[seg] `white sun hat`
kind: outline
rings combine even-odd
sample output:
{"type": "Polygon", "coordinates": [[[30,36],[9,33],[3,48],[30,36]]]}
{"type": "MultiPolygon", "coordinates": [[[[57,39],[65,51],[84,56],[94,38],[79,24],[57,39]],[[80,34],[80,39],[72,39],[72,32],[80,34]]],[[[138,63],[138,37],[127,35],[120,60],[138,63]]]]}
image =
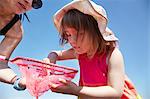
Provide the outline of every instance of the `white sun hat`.
{"type": "Polygon", "coordinates": [[[72,9],[76,9],[85,14],[87,14],[93,16],[96,20],[98,24],[99,29],[105,41],[117,41],[118,39],[114,34],[107,26],[107,21],[108,21],[106,12],[104,8],[102,6],[98,5],[91,0],[73,0],[73,1],[69,3],[56,12],[54,16],[54,23],[59,32],[60,32],[60,29],[61,21],[64,15],[67,11],[72,9]]]}

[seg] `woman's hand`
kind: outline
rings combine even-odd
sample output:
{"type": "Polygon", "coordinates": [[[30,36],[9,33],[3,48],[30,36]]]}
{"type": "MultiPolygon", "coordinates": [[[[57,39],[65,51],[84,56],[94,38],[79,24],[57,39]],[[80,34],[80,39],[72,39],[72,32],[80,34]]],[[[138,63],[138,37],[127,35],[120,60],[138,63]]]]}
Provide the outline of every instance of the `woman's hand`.
{"type": "Polygon", "coordinates": [[[24,78],[19,78],[21,79],[19,83],[19,86],[22,88],[26,88],[26,79],[24,78]]]}
{"type": "Polygon", "coordinates": [[[50,83],[50,87],[52,91],[53,92],[67,94],[76,95],[77,97],[80,90],[80,87],[75,84],[75,83],[68,81],[64,79],[62,79],[60,78],[59,80],[62,85],[60,86],[56,85],[58,84],[50,83]]]}

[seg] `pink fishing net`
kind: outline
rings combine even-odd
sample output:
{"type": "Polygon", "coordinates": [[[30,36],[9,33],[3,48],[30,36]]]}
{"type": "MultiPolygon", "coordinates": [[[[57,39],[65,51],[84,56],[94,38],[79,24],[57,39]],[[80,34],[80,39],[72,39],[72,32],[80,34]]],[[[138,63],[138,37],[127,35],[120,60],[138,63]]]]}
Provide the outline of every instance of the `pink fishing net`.
{"type": "Polygon", "coordinates": [[[56,64],[42,62],[42,61],[37,60],[29,58],[19,57],[17,57],[10,61],[13,63],[18,65],[22,74],[22,76],[26,78],[26,86],[32,96],[35,96],[37,98],[45,92],[49,90],[50,88],[50,83],[54,83],[60,86],[61,84],[58,79],[61,78],[65,79],[69,81],[71,81],[75,76],[75,75],[78,71],[76,69],[68,67],[56,65],[56,64]]]}

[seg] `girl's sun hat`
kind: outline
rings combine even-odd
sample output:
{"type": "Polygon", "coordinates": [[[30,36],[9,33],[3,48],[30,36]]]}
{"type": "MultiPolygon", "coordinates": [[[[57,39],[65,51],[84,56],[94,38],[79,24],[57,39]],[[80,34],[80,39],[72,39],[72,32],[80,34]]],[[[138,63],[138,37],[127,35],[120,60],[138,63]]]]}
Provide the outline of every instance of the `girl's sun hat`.
{"type": "Polygon", "coordinates": [[[93,16],[97,21],[99,29],[105,41],[116,41],[118,40],[117,36],[116,38],[114,34],[107,26],[107,21],[108,21],[105,9],[102,6],[98,5],[91,0],[73,0],[73,1],[69,3],[56,12],[54,16],[54,23],[59,32],[60,32],[60,27],[61,21],[64,15],[67,11],[72,9],[76,9],[85,14],[87,14],[93,16]]]}

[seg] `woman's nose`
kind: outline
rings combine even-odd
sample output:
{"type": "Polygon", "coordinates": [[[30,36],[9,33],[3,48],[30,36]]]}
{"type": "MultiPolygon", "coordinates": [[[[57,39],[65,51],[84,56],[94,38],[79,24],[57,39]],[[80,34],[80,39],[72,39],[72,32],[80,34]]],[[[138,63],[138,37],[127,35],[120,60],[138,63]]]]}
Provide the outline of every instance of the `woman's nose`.
{"type": "Polygon", "coordinates": [[[32,1],[34,0],[22,0],[22,2],[26,8],[26,12],[27,11],[32,9],[32,1]]]}

